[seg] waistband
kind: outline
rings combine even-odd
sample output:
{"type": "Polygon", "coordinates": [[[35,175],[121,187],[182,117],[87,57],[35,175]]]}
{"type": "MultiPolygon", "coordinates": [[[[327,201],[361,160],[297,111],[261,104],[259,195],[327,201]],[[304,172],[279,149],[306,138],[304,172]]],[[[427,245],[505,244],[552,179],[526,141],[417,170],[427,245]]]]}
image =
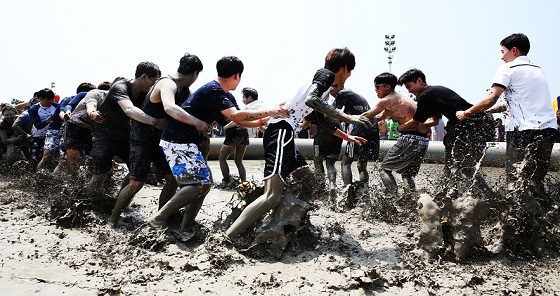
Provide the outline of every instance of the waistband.
{"type": "Polygon", "coordinates": [[[427,133],[422,133],[418,131],[410,130],[405,131],[401,132],[401,135],[414,135],[422,137],[428,137],[427,133]]]}

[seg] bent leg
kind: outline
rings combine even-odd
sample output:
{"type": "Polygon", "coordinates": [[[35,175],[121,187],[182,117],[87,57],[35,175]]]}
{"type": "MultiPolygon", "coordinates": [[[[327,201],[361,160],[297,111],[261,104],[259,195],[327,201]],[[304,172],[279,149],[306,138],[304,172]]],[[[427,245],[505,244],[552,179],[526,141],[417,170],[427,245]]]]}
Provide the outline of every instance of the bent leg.
{"type": "Polygon", "coordinates": [[[392,172],[381,168],[380,172],[380,176],[383,183],[386,188],[388,193],[395,193],[396,195],[397,188],[397,184],[392,172]]]}
{"type": "Polygon", "coordinates": [[[357,166],[359,174],[360,180],[361,181],[366,183],[366,185],[369,181],[369,174],[367,170],[367,160],[358,160],[357,166]]]}
{"type": "Polygon", "coordinates": [[[276,174],[265,181],[265,194],[256,199],[256,200],[247,206],[236,220],[229,228],[226,232],[227,236],[232,239],[236,238],[248,228],[251,226],[269,211],[277,206],[280,202],[284,189],[284,184],[280,177],[276,174]]]}
{"type": "Polygon", "coordinates": [[[210,184],[200,184],[198,185],[187,185],[181,188],[161,209],[150,218],[148,219],[147,223],[157,227],[162,227],[165,223],[170,215],[182,208],[192,203],[200,197],[206,195],[210,188],[210,184]]]}
{"type": "Polygon", "coordinates": [[[235,148],[235,153],[234,157],[235,163],[236,164],[241,181],[246,181],[246,170],[243,164],[243,158],[246,151],[247,145],[240,145],[235,148]]]}
{"type": "Polygon", "coordinates": [[[222,145],[220,151],[218,159],[219,161],[221,172],[222,172],[223,180],[222,182],[225,183],[229,182],[231,179],[229,168],[227,161],[228,157],[231,155],[235,148],[234,146],[230,146],[222,145]]]}
{"type": "Polygon", "coordinates": [[[170,174],[164,176],[165,182],[165,184],[160,194],[158,204],[158,210],[162,208],[173,196],[176,192],[178,187],[178,184],[174,176],[170,174]]]}
{"type": "Polygon", "coordinates": [[[117,200],[113,210],[111,216],[108,221],[108,224],[112,224],[116,223],[122,211],[131,201],[137,192],[140,191],[144,184],[144,182],[134,180],[130,180],[130,181],[120,192],[117,198],[117,200]]]}

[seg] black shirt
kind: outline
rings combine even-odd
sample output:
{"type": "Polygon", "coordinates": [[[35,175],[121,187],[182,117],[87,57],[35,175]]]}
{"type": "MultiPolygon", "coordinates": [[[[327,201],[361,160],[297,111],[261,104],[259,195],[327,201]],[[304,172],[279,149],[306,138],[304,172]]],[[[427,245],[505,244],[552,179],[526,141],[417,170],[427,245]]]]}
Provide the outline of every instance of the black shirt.
{"type": "Polygon", "coordinates": [[[448,125],[453,125],[459,121],[456,117],[456,112],[466,110],[472,106],[472,105],[450,89],[442,86],[428,86],[417,98],[417,109],[413,119],[420,122],[425,122],[429,117],[440,118],[442,115],[448,118],[448,125]]]}
{"type": "MultiPolygon", "coordinates": [[[[232,94],[224,91],[218,83],[214,80],[202,86],[189,97],[181,106],[186,112],[205,122],[210,124],[216,121],[221,125],[227,124],[224,117],[220,112],[236,106],[231,102],[235,100],[232,94]]],[[[197,143],[204,138],[194,127],[175,120],[170,120],[164,129],[162,135],[162,139],[169,142],[178,143],[197,143]]]]}
{"type": "Polygon", "coordinates": [[[103,103],[98,108],[98,110],[105,119],[103,123],[94,122],[92,131],[94,138],[104,137],[111,140],[115,140],[130,139],[130,119],[124,112],[118,103],[120,100],[130,100],[135,107],[140,107],[146,94],[144,93],[137,97],[133,96],[132,88],[130,80],[120,80],[113,85],[108,92],[103,103]]]}

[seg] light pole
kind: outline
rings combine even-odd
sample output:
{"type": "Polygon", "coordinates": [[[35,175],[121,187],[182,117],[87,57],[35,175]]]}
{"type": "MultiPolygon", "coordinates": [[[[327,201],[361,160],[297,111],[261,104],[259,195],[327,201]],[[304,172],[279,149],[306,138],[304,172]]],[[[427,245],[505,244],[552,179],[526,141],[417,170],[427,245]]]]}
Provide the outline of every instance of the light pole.
{"type": "Polygon", "coordinates": [[[388,55],[389,73],[391,73],[391,68],[392,62],[393,56],[394,58],[393,52],[396,51],[395,42],[395,35],[393,34],[391,35],[385,35],[385,45],[384,49],[385,51],[388,55]]]}
{"type": "Polygon", "coordinates": [[[54,89],[55,87],[55,82],[51,82],[51,89],[54,89]]]}

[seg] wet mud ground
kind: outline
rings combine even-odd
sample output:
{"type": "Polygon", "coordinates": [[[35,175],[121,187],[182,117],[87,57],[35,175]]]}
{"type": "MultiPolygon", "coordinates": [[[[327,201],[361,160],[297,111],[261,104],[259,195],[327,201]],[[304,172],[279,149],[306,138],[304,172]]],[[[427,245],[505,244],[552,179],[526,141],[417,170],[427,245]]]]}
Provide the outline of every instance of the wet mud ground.
{"type": "MultiPolygon", "coordinates": [[[[0,295],[166,295],[170,294],[275,295],[560,295],[560,261],[557,253],[551,252],[540,258],[484,254],[475,255],[460,263],[448,258],[429,259],[416,246],[419,230],[414,199],[395,201],[384,198],[376,171],[376,164],[370,164],[371,179],[367,197],[363,196],[358,199],[354,208],[348,209],[343,202],[337,204],[327,199],[328,194],[320,194],[314,202],[315,208],[308,213],[310,231],[301,235],[279,256],[265,256],[248,253],[223,242],[214,225],[234,194],[234,190],[212,188],[192,228],[182,233],[173,225],[163,232],[141,226],[144,220],[156,211],[160,186],[147,185],[140,191],[122,217],[115,230],[104,225],[110,213],[110,200],[87,201],[82,198],[83,194],[78,178],[52,186],[48,177],[32,180],[26,174],[19,178],[0,176],[0,295]]],[[[433,194],[439,184],[443,165],[424,164],[417,179],[418,186],[433,194]]],[[[245,161],[248,177],[259,183],[262,175],[263,161],[245,161]]],[[[503,168],[482,168],[491,184],[504,187],[503,168]]],[[[483,224],[483,234],[488,245],[497,217],[491,215],[483,224]]],[[[221,181],[218,162],[210,161],[217,182],[221,181]]],[[[550,184],[556,184],[559,174],[551,171],[547,177],[550,184]]],[[[234,164],[230,162],[231,171],[236,172],[234,164]]],[[[339,195],[345,195],[340,183],[339,195]]]]}

